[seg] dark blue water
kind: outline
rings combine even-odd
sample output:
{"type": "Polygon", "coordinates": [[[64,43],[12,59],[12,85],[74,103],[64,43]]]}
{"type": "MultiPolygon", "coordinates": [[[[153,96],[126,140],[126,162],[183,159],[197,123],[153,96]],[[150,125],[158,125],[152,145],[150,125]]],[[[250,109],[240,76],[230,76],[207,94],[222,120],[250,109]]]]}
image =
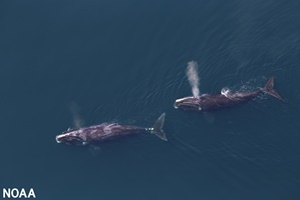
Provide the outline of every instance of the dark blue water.
{"type": "Polygon", "coordinates": [[[255,0],[203,1],[190,0],[184,1],[115,0],[87,1],[21,1],[0,1],[0,126],[1,130],[0,149],[1,162],[0,169],[0,187],[33,188],[38,199],[133,199],[144,200],[160,199],[249,200],[281,199],[300,200],[300,115],[300,78],[300,3],[296,1],[255,0]],[[55,136],[73,125],[71,104],[80,107],[79,113],[87,126],[104,122],[115,122],[150,127],[161,113],[167,112],[164,129],[170,142],[165,142],[152,135],[144,135],[102,144],[100,152],[92,152],[87,148],[74,147],[56,144],[55,136]],[[192,60],[198,62],[201,81],[200,93],[219,93],[224,86],[234,90],[253,90],[264,85],[270,76],[275,75],[275,88],[289,103],[284,103],[268,96],[261,96],[243,105],[211,113],[197,113],[180,111],[173,108],[174,100],[191,94],[191,89],[185,75],[186,64],[192,60]]]}

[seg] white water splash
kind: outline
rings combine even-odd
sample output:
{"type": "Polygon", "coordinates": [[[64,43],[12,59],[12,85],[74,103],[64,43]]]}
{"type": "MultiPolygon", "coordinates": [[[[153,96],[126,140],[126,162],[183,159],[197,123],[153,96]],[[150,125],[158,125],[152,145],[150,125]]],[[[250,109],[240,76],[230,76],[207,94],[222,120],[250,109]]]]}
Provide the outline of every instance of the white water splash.
{"type": "Polygon", "coordinates": [[[192,89],[193,96],[195,97],[199,97],[200,93],[199,86],[199,80],[198,71],[197,73],[198,66],[197,62],[193,61],[189,61],[188,64],[186,74],[188,78],[190,85],[192,89]]]}
{"type": "Polygon", "coordinates": [[[84,124],[84,120],[81,118],[79,114],[80,110],[79,106],[74,102],[71,102],[71,104],[69,106],[70,111],[73,118],[73,123],[76,129],[82,128],[84,124]]]}

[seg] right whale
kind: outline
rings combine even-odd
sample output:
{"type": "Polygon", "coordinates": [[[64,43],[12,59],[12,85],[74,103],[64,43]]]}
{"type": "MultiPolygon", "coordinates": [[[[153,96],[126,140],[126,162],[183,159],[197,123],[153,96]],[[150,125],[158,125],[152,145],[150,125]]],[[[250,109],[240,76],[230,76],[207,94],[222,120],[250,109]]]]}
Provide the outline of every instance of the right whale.
{"type": "Polygon", "coordinates": [[[274,90],[274,77],[271,77],[263,88],[259,89],[255,91],[245,92],[238,92],[234,93],[226,92],[221,92],[221,94],[205,94],[198,97],[191,96],[182,98],[175,101],[174,106],[177,109],[201,111],[205,111],[216,110],[223,108],[230,107],[250,100],[262,93],[265,93],[270,95],[282,101],[286,101],[274,90]]]}

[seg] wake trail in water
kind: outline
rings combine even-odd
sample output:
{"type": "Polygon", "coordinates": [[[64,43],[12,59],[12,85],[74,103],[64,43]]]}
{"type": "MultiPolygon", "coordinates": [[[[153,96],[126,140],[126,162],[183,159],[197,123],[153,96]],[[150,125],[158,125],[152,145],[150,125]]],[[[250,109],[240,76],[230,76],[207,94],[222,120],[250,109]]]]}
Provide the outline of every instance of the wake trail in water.
{"type": "Polygon", "coordinates": [[[188,78],[190,85],[192,89],[193,96],[195,97],[199,97],[200,93],[199,86],[199,81],[198,70],[198,66],[197,62],[193,61],[189,61],[188,64],[186,74],[188,78]]]}

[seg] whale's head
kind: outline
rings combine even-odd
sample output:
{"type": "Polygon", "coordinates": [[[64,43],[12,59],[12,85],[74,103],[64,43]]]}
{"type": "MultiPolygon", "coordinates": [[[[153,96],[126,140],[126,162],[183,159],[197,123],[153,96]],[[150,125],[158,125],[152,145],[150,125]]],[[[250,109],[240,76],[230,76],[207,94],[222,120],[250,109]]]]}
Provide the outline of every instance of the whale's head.
{"type": "Polygon", "coordinates": [[[82,134],[82,132],[79,128],[78,130],[70,130],[66,131],[61,134],[56,136],[56,141],[57,143],[61,143],[71,145],[85,145],[88,143],[85,140],[85,139],[82,134]]]}
{"type": "Polygon", "coordinates": [[[180,98],[182,99],[177,99],[174,103],[174,108],[178,109],[189,110],[201,110],[201,98],[199,97],[189,96],[191,97],[180,98]]]}

